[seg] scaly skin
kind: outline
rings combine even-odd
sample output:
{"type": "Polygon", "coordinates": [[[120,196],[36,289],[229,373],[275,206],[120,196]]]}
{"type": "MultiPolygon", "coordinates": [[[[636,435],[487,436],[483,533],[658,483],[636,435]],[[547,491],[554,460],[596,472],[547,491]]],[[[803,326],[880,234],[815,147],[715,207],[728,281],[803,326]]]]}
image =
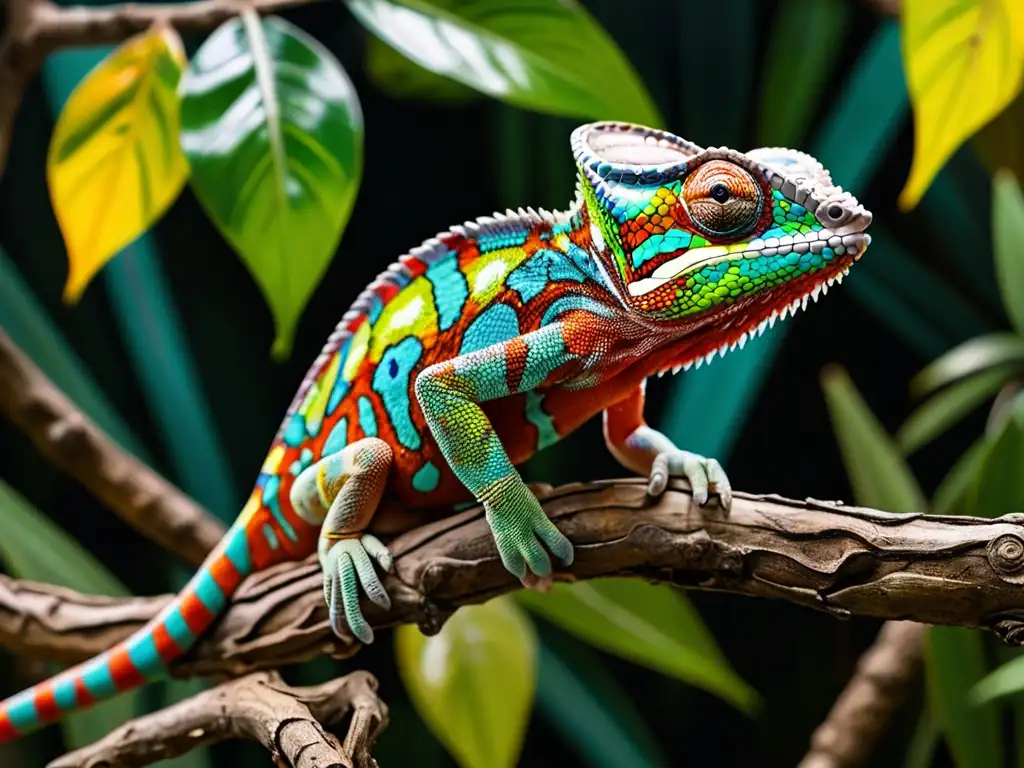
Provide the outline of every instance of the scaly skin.
{"type": "Polygon", "coordinates": [[[246,574],[318,552],[332,624],[339,636],[349,630],[367,644],[374,638],[359,609],[360,589],[384,608],[390,604],[377,570],[392,568],[391,556],[377,536],[402,532],[474,498],[482,502],[504,565],[529,586],[551,574],[550,553],[568,566],[574,548],[545,515],[514,467],[602,412],[607,447],[626,468],[649,477],[649,492],[658,495],[671,475],[688,477],[699,504],[714,490],[727,510],[732,499],[728,479],[718,462],[681,450],[642,419],[646,378],[699,364],[744,343],[841,279],[867,247],[870,215],[810,156],[786,149],[758,149],[745,154],[723,149],[703,149],[667,133],[613,122],[580,126],[571,137],[579,176],[576,202],[567,213],[508,212],[450,229],[402,257],[360,294],[307,374],[267,455],[251,496],[229,533],[172,605],[146,627],[108,652],[0,703],[0,742],[17,737],[84,706],[162,675],[213,621],[246,574]]]}

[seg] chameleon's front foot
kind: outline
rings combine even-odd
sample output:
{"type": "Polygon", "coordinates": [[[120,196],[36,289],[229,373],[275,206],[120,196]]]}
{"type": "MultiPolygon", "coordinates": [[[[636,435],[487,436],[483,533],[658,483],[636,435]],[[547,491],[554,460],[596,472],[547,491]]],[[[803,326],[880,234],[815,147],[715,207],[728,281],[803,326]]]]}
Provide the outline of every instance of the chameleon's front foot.
{"type": "Polygon", "coordinates": [[[493,483],[482,496],[487,520],[495,539],[496,545],[505,568],[519,579],[526,587],[534,588],[549,582],[552,568],[550,559],[542,544],[546,545],[553,555],[566,565],[573,563],[573,545],[558,529],[545,513],[538,500],[517,474],[513,474],[493,483]]]}
{"type": "Polygon", "coordinates": [[[372,534],[357,535],[337,541],[319,556],[324,578],[324,592],[329,609],[330,625],[338,637],[346,640],[346,627],[364,644],[372,644],[374,637],[373,631],[362,614],[359,603],[359,590],[360,584],[370,600],[386,610],[390,608],[391,601],[374,566],[373,560],[387,572],[393,571],[393,557],[387,548],[372,534]]]}
{"type": "Polygon", "coordinates": [[[649,478],[648,493],[652,496],[658,496],[664,492],[670,477],[685,477],[690,484],[694,500],[702,506],[707,502],[710,490],[717,492],[723,509],[729,511],[732,500],[732,491],[728,478],[718,461],[691,452],[680,450],[659,452],[653,461],[649,478]]]}

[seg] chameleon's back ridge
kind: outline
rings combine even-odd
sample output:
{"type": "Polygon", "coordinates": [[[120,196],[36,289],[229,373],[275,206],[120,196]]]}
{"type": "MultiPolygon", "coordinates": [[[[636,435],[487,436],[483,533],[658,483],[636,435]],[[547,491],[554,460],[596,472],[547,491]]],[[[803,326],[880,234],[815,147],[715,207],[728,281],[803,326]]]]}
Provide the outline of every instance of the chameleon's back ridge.
{"type": "Polygon", "coordinates": [[[377,537],[410,531],[427,515],[446,515],[460,501],[480,501],[504,567],[529,587],[542,587],[552,579],[552,557],[566,567],[573,563],[574,547],[546,515],[515,467],[600,414],[606,446],[625,468],[649,478],[648,493],[658,496],[673,475],[688,479],[695,503],[704,506],[714,493],[725,513],[731,505],[730,483],[719,462],[681,449],[643,420],[647,378],[699,365],[742,345],[838,284],[869,246],[870,215],[812,156],[793,150],[703,148],[664,131],[614,121],[577,127],[570,140],[577,173],[576,198],[565,212],[511,210],[452,227],[409,251],[377,276],[353,301],[301,381],[267,453],[248,500],[225,538],[162,614],[114,648],[0,703],[0,742],[17,738],[67,714],[162,676],[216,620],[245,576],[276,564],[318,554],[331,627],[340,638],[371,643],[374,636],[360,608],[360,594],[387,610],[391,603],[379,574],[394,567],[388,547],[377,537]]]}

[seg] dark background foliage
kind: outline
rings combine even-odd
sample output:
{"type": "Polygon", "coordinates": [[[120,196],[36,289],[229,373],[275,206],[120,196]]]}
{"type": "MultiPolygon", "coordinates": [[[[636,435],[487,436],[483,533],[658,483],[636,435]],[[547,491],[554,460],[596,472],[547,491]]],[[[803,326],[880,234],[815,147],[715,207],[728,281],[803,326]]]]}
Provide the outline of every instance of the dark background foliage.
{"type": "MultiPolygon", "coordinates": [[[[323,42],[345,66],[357,87],[366,120],[366,168],[354,214],[328,272],[303,316],[293,355],[284,363],[271,362],[272,320],[254,283],[187,190],[152,231],[159,249],[158,266],[174,299],[229,468],[233,508],[215,510],[227,519],[241,506],[294,389],[336,321],[361,288],[400,253],[451,224],[512,205],[563,207],[571,200],[574,178],[567,136],[578,121],[519,111],[484,98],[450,103],[391,97],[366,76],[366,35],[340,2],[303,7],[284,15],[323,42]]],[[[889,232],[867,255],[873,276],[860,264],[843,285],[791,322],[744,421],[716,424],[714,413],[728,411],[728,392],[705,392],[698,434],[676,433],[683,447],[706,445],[717,426],[735,436],[723,462],[736,489],[830,499],[852,498],[821,394],[818,375],[826,363],[842,363],[884,424],[893,431],[910,410],[907,382],[933,355],[981,330],[1006,326],[992,283],[987,215],[989,178],[967,147],[956,156],[920,208],[909,214],[898,213],[894,201],[907,176],[913,147],[911,118],[905,102],[893,113],[872,113],[873,103],[842,105],[858,62],[893,22],[851,2],[847,22],[830,44],[837,50],[796,145],[811,152],[840,107],[866,125],[892,120],[894,131],[866,160],[871,167],[854,191],[889,232]],[[928,281],[937,280],[960,304],[949,308],[928,281]]],[[[878,628],[877,621],[842,621],[782,603],[700,593],[693,600],[736,670],[765,698],[762,714],[750,720],[711,695],[602,653],[540,621],[542,635],[562,661],[542,660],[541,675],[572,658],[576,673],[593,688],[539,701],[530,722],[522,765],[590,764],[559,722],[589,696],[606,696],[638,739],[653,739],[670,765],[794,765],[878,628]],[[618,686],[602,689],[608,675],[618,686]]],[[[699,144],[756,147],[760,123],[784,94],[766,92],[778,2],[745,0],[697,2],[589,0],[586,5],[636,66],[672,131],[699,144]]],[[[133,268],[133,248],[121,256],[124,283],[97,278],[76,307],[61,304],[67,261],[46,190],[45,159],[53,118],[39,83],[34,84],[20,114],[7,173],[0,184],[0,245],[97,382],[154,457],[155,466],[177,483],[183,482],[168,454],[167,439],[138,385],[138,371],[113,294],[147,277],[133,268]]],[[[172,589],[181,577],[168,559],[40,457],[9,425],[0,423],[0,474],[101,559],[132,590],[145,594],[172,589]]],[[[390,637],[385,635],[351,662],[378,675],[393,717],[376,753],[382,765],[450,765],[451,760],[419,721],[396,674],[390,637]]],[[[552,483],[624,474],[604,448],[597,421],[530,464],[526,474],[552,483]]],[[[912,464],[929,491],[985,422],[980,412],[914,457],[912,464]]],[[[647,418],[656,426],[680,413],[688,379],[651,381],[647,418]]],[[[901,765],[919,703],[910,702],[875,753],[873,766],[901,765]]],[[[229,743],[213,750],[218,766],[268,759],[253,748],[229,743]]],[[[7,695],[26,685],[25,671],[0,652],[0,694],[7,695]]],[[[904,89],[900,68],[876,75],[874,90],[904,89]]],[[[844,143],[831,149],[859,164],[862,147],[844,143]]],[[[62,751],[53,738],[38,748],[40,758],[62,751]]],[[[788,65],[801,67],[799,33],[788,65]]],[[[297,675],[328,673],[327,663],[297,675]]]]}

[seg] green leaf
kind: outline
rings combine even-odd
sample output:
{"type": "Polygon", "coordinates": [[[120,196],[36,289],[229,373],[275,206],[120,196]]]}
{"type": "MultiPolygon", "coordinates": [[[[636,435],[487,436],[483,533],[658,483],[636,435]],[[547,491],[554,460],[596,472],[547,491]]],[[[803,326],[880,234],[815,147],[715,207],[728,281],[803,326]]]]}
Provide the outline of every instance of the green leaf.
{"type": "Polygon", "coordinates": [[[1024,691],[1024,656],[1019,656],[1002,665],[988,674],[975,685],[970,694],[970,701],[976,704],[983,704],[1024,691]]]}
{"type": "Polygon", "coordinates": [[[517,764],[535,690],[537,670],[537,643],[534,630],[528,618],[510,598],[501,597],[483,604],[460,608],[445,624],[439,634],[427,638],[413,625],[404,625],[396,628],[395,645],[399,672],[414,705],[428,726],[463,768],[511,768],[517,764]]]}
{"type": "Polygon", "coordinates": [[[924,652],[927,690],[929,703],[941,726],[957,765],[975,768],[1002,768],[1005,764],[998,712],[994,705],[977,706],[970,700],[970,691],[986,673],[986,660],[982,633],[978,631],[955,627],[930,627],[927,631],[924,644],[924,652]]]}
{"type": "Polygon", "coordinates": [[[366,42],[365,66],[367,76],[376,88],[393,97],[426,100],[442,103],[467,103],[481,98],[479,92],[451,79],[425,69],[376,37],[370,35],[366,42]]]}
{"type": "Polygon", "coordinates": [[[1011,372],[1024,368],[1024,338],[1009,332],[994,332],[972,338],[960,344],[928,365],[917,374],[911,382],[911,389],[914,394],[920,396],[972,374],[988,369],[1006,366],[1011,372]]]}
{"type": "Polygon", "coordinates": [[[1011,407],[1007,409],[1006,417],[992,435],[986,437],[985,446],[978,461],[967,495],[968,514],[993,517],[1005,514],[1024,511],[1024,419],[1024,395],[1018,395],[1011,407]]]}
{"type": "MultiPolygon", "coordinates": [[[[68,535],[6,483],[0,480],[0,559],[15,577],[67,587],[89,594],[116,596],[129,596],[130,592],[97,560],[68,535]]],[[[66,718],[61,723],[69,747],[76,748],[87,744],[142,713],[143,707],[141,691],[123,694],[66,718]]]]}
{"type": "MultiPolygon", "coordinates": [[[[553,643],[542,637],[539,649],[537,708],[578,752],[592,768],[617,768],[624,766],[642,768],[669,765],[641,713],[634,707],[627,692],[621,687],[597,653],[579,641],[562,633],[553,643]]],[[[558,630],[552,628],[545,634],[554,635],[558,630]]]]}
{"type": "Polygon", "coordinates": [[[547,595],[525,590],[515,593],[518,601],[549,621],[600,649],[703,689],[725,700],[747,714],[755,713],[760,705],[759,696],[729,665],[697,612],[683,594],[666,586],[654,585],[634,579],[603,579],[570,585],[556,584],[547,595]]]}
{"type": "Polygon", "coordinates": [[[995,265],[1004,306],[1008,316],[1018,333],[1024,334],[1024,256],[1021,252],[1021,244],[1024,240],[1024,195],[1015,176],[1010,171],[998,170],[993,179],[993,242],[995,265]]]}
{"type": "Polygon", "coordinates": [[[484,0],[345,0],[353,15],[371,32],[425,69],[453,79],[494,98],[535,111],[574,117],[627,120],[659,127],[663,120],[632,66],[615,43],[576,0],[510,0],[500,3],[484,0]]]}
{"type": "Polygon", "coordinates": [[[926,510],[925,497],[899,450],[862,398],[845,370],[837,366],[829,366],[822,372],[821,382],[833,427],[857,504],[894,512],[922,512],[926,510]]]}
{"type": "Polygon", "coordinates": [[[903,764],[903,768],[931,768],[935,752],[941,736],[939,726],[926,701],[925,702],[911,738],[903,764]]]}
{"type": "Polygon", "coordinates": [[[843,47],[844,32],[852,10],[846,0],[782,0],[774,14],[764,61],[765,66],[759,113],[758,142],[766,146],[796,146],[803,142],[808,126],[843,47]]]}
{"type": "Polygon", "coordinates": [[[938,514],[967,514],[964,508],[966,497],[986,451],[986,438],[983,436],[970,446],[957,460],[935,490],[932,501],[932,510],[938,514]]]}
{"type": "Polygon", "coordinates": [[[923,445],[934,439],[971,412],[987,399],[995,394],[1007,381],[1007,374],[1003,369],[981,371],[958,380],[928,399],[905,421],[896,434],[896,439],[904,454],[910,454],[923,445]]]}
{"type": "Polygon", "coordinates": [[[191,185],[209,216],[249,269],[263,293],[275,319],[274,357],[281,359],[290,353],[299,317],[330,262],[351,213],[361,178],[363,157],[363,118],[355,90],[343,68],[324,46],[278,16],[261,20],[251,9],[221,25],[196,52],[181,82],[182,147],[192,169],[191,185]]]}

